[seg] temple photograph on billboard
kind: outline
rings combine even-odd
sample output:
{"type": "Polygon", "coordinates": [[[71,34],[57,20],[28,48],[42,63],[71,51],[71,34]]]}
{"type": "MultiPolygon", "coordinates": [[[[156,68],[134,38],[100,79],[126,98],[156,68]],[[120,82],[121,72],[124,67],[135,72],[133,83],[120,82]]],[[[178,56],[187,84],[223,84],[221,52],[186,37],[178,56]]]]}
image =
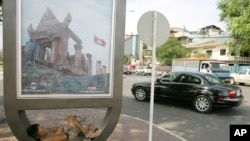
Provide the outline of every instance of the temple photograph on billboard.
{"type": "Polygon", "coordinates": [[[114,4],[113,0],[106,0],[105,2],[98,0],[74,0],[73,2],[68,0],[21,0],[18,5],[18,11],[19,17],[17,30],[19,34],[18,39],[18,60],[19,64],[18,69],[19,76],[18,83],[19,93],[18,98],[51,98],[56,96],[69,97],[111,97],[112,76],[113,58],[113,30],[114,4]]]}

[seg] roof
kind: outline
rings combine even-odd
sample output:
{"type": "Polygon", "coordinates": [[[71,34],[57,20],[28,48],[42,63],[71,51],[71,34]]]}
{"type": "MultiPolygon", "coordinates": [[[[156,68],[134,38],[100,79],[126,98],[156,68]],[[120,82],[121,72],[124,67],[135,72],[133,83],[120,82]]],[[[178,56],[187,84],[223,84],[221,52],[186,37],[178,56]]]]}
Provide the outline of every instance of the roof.
{"type": "Polygon", "coordinates": [[[208,25],[210,26],[206,26],[200,29],[210,29],[211,28],[220,30],[222,29],[217,26],[213,25],[208,25]]]}
{"type": "Polygon", "coordinates": [[[224,42],[232,40],[231,36],[228,34],[223,34],[219,36],[215,36],[200,38],[193,40],[193,42],[188,44],[188,47],[192,48],[193,47],[206,44],[211,44],[215,43],[219,44],[226,43],[224,42]]]}
{"type": "MultiPolygon", "coordinates": [[[[41,20],[37,27],[36,31],[38,32],[47,31],[48,31],[50,27],[47,25],[53,25],[51,26],[55,25],[54,26],[58,24],[59,24],[59,22],[50,8],[48,7],[45,12],[44,15],[43,15],[41,20]]],[[[51,28],[50,30],[52,30],[51,28]]]]}
{"type": "Polygon", "coordinates": [[[175,73],[188,74],[196,75],[200,76],[211,75],[210,73],[196,72],[188,71],[175,71],[173,72],[169,72],[171,73],[175,73]]]}

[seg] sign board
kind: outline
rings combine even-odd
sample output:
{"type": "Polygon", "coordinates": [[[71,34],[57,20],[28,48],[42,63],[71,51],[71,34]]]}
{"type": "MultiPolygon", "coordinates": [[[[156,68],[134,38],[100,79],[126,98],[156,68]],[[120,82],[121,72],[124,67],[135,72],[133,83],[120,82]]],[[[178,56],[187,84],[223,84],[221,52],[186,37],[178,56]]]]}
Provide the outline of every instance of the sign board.
{"type": "Polygon", "coordinates": [[[165,43],[168,39],[170,35],[170,26],[168,21],[164,15],[159,12],[155,11],[150,11],[145,13],[140,17],[140,18],[137,25],[137,29],[140,39],[147,45],[152,47],[154,41],[153,34],[156,33],[155,42],[157,47],[165,43]],[[154,27],[156,27],[155,30],[154,32],[154,27]],[[154,23],[155,21],[156,25],[154,25],[154,23]],[[153,16],[157,15],[156,16],[156,17],[153,16]]]}
{"type": "Polygon", "coordinates": [[[4,36],[3,40],[4,54],[4,98],[6,117],[10,127],[15,136],[20,140],[29,140],[26,135],[25,131],[30,122],[24,110],[64,109],[77,108],[107,108],[107,113],[104,119],[102,128],[109,130],[104,130],[99,140],[105,140],[115,127],[120,115],[122,95],[123,68],[122,64],[124,51],[123,48],[124,44],[125,10],[126,1],[120,0],[107,0],[104,2],[97,0],[76,0],[72,1],[66,0],[4,0],[3,3],[3,32],[4,36]]]}

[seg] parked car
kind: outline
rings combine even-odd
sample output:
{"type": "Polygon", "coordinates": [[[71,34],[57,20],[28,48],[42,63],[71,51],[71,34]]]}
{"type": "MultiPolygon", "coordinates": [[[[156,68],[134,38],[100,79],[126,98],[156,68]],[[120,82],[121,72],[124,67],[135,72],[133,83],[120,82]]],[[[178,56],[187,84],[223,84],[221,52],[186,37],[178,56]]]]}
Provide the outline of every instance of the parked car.
{"type": "MultiPolygon", "coordinates": [[[[195,110],[201,113],[206,113],[211,111],[213,107],[217,106],[218,107],[236,107],[242,104],[243,98],[242,91],[239,87],[232,85],[224,83],[218,78],[212,74],[196,72],[170,72],[164,76],[156,79],[155,86],[155,90],[154,94],[156,99],[163,99],[174,100],[183,102],[185,101],[190,102],[193,106],[195,110]]],[[[144,101],[150,98],[150,94],[151,82],[141,82],[133,84],[131,89],[132,93],[135,97],[136,100],[140,101],[144,101]]]]}
{"type": "Polygon", "coordinates": [[[143,76],[147,75],[151,75],[152,71],[152,67],[146,66],[140,66],[136,68],[136,75],[145,75],[143,76]]]}
{"type": "Polygon", "coordinates": [[[131,75],[132,73],[132,72],[128,70],[124,70],[123,73],[123,74],[127,75],[131,75]]]}
{"type": "Polygon", "coordinates": [[[250,84],[250,69],[247,69],[243,70],[239,71],[241,72],[235,73],[231,73],[230,75],[231,79],[230,77],[230,83],[233,84],[237,83],[241,85],[244,85],[245,83],[250,84]]]}

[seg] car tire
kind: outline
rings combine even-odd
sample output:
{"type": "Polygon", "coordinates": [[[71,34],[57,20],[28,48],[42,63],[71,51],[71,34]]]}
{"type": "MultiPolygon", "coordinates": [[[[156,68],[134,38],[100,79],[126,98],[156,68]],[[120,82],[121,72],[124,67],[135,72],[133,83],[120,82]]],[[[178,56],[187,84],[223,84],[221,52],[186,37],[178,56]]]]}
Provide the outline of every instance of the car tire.
{"type": "Polygon", "coordinates": [[[230,78],[230,84],[235,85],[235,79],[234,78],[230,78]]]}
{"type": "Polygon", "coordinates": [[[211,111],[212,109],[212,103],[210,98],[206,96],[202,95],[198,96],[194,99],[193,104],[194,107],[197,112],[202,113],[207,113],[211,111]]]}
{"type": "Polygon", "coordinates": [[[145,101],[147,99],[146,94],[145,88],[144,90],[142,87],[139,87],[135,89],[135,94],[134,95],[136,100],[141,101],[145,101]]]}

